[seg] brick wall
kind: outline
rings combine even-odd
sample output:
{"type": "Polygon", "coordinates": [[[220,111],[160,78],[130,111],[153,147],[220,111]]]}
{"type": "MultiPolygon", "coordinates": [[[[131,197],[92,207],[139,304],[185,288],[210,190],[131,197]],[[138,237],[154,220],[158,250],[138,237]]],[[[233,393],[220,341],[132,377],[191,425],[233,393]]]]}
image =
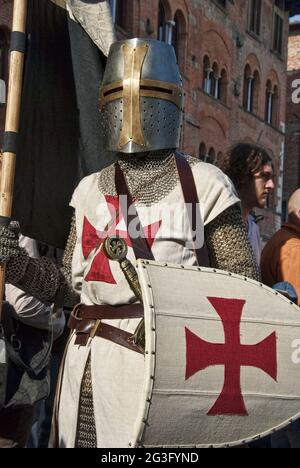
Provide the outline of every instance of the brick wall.
{"type": "Polygon", "coordinates": [[[300,187],[300,24],[295,24],[290,26],[290,32],[288,52],[288,71],[287,94],[287,127],[284,176],[284,184],[283,199],[285,206],[291,194],[300,187]]]}
{"type": "MultiPolygon", "coordinates": [[[[248,2],[227,2],[224,10],[215,0],[165,0],[163,2],[168,20],[173,20],[176,12],[181,11],[183,33],[181,37],[182,47],[180,58],[180,67],[182,72],[186,94],[184,133],[182,139],[182,149],[198,157],[200,144],[205,143],[206,151],[213,149],[215,155],[220,157],[230,146],[238,141],[258,142],[266,148],[273,157],[278,176],[282,175],[280,171],[280,156],[284,140],[283,130],[286,116],[286,94],[287,80],[286,76],[288,25],[288,14],[285,15],[283,53],[281,58],[272,52],[273,8],[273,0],[262,1],[262,18],[260,36],[256,37],[248,31],[248,2]],[[225,103],[216,99],[203,92],[203,79],[204,69],[203,60],[205,56],[209,57],[211,64],[215,63],[227,72],[227,86],[225,103]],[[246,112],[243,108],[244,69],[248,63],[252,72],[258,71],[260,82],[256,99],[257,105],[254,113],[246,112]],[[277,111],[276,125],[272,126],[265,122],[265,101],[266,85],[268,80],[278,88],[279,99],[277,111]]],[[[127,26],[126,37],[131,36],[157,37],[158,10],[159,0],[142,0],[135,2],[128,1],[132,5],[134,19],[131,25],[127,26]]],[[[263,236],[267,240],[280,224],[282,181],[279,177],[277,182],[278,188],[273,199],[273,203],[269,210],[264,210],[265,219],[261,225],[263,236]]],[[[122,30],[118,32],[122,38],[122,30]]]]}

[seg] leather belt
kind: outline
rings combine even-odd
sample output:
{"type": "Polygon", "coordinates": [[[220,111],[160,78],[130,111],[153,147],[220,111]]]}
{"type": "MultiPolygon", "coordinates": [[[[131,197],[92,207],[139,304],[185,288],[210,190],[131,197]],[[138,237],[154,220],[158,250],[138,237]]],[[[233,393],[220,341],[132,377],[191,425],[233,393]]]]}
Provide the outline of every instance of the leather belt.
{"type": "Polygon", "coordinates": [[[78,304],[73,310],[68,323],[69,328],[76,331],[76,337],[75,344],[77,345],[86,346],[89,340],[94,338],[96,336],[108,340],[133,351],[144,354],[142,350],[133,342],[133,335],[125,331],[107,324],[102,323],[102,320],[110,320],[143,318],[144,314],[143,307],[141,304],[136,304],[120,306],[97,305],[89,306],[78,304]]]}

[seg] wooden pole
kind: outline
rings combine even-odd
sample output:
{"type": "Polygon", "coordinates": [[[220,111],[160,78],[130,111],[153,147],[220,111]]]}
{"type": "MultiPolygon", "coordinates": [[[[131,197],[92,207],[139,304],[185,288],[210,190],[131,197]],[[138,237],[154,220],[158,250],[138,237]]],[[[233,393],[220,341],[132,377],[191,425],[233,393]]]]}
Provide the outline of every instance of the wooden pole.
{"type": "MultiPolygon", "coordinates": [[[[2,165],[0,187],[0,226],[8,225],[11,217],[16,159],[16,141],[19,130],[21,99],[25,51],[25,39],[27,12],[27,0],[14,0],[11,42],[10,65],[5,125],[4,144],[4,150],[2,158],[2,165]]],[[[2,304],[5,286],[5,265],[0,265],[0,318],[1,320],[2,304]]]]}

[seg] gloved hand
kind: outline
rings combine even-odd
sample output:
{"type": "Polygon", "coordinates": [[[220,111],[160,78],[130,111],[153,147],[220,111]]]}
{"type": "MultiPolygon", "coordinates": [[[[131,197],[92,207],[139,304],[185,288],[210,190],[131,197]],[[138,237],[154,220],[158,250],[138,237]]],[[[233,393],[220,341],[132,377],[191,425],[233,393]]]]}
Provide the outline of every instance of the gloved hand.
{"type": "Polygon", "coordinates": [[[271,288],[276,290],[281,294],[288,298],[288,299],[296,304],[298,304],[298,296],[296,291],[293,285],[290,283],[286,281],[282,281],[282,282],[277,283],[271,288]]]}
{"type": "Polygon", "coordinates": [[[18,221],[11,221],[8,226],[0,228],[0,263],[5,263],[9,260],[14,257],[18,257],[21,253],[21,249],[19,246],[19,237],[20,227],[18,221]]]}

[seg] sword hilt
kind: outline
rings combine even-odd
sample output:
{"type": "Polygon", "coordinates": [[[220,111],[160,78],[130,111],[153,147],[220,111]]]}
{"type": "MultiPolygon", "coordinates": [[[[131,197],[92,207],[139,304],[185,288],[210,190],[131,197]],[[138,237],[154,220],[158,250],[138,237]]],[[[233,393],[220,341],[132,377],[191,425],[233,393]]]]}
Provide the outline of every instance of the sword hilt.
{"type": "Polygon", "coordinates": [[[103,250],[108,259],[113,261],[117,261],[119,264],[130,287],[139,301],[143,303],[142,293],[141,288],[136,270],[132,264],[130,260],[127,259],[128,248],[126,243],[121,237],[117,236],[112,236],[105,239],[103,246],[103,250]]]}
{"type": "Polygon", "coordinates": [[[108,259],[120,262],[127,258],[126,257],[128,252],[127,244],[123,239],[118,236],[114,236],[112,237],[107,237],[104,242],[103,248],[104,252],[108,259]]]}

